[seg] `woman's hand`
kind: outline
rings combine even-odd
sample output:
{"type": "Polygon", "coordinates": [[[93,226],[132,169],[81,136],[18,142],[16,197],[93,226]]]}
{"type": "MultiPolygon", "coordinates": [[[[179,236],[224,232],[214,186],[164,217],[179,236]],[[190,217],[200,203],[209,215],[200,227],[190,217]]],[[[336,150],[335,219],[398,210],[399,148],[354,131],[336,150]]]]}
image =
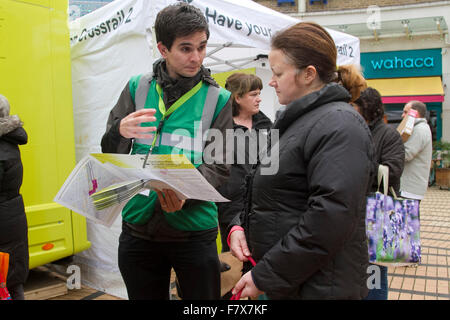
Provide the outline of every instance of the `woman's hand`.
{"type": "Polygon", "coordinates": [[[235,256],[238,260],[243,261],[248,261],[248,260],[247,256],[251,255],[247,244],[244,231],[240,230],[236,230],[231,233],[230,238],[230,250],[233,256],[235,256]]]}
{"type": "Polygon", "coordinates": [[[233,289],[232,292],[233,295],[238,293],[238,292],[242,290],[242,292],[240,298],[250,297],[255,298],[260,295],[264,293],[264,292],[258,289],[254,283],[252,278],[251,271],[249,271],[241,277],[241,278],[237,283],[233,289]]]}
{"type": "Polygon", "coordinates": [[[157,194],[162,210],[169,213],[181,210],[185,202],[185,200],[181,200],[179,199],[174,191],[169,189],[164,189],[163,191],[157,190],[155,190],[157,194]]]}

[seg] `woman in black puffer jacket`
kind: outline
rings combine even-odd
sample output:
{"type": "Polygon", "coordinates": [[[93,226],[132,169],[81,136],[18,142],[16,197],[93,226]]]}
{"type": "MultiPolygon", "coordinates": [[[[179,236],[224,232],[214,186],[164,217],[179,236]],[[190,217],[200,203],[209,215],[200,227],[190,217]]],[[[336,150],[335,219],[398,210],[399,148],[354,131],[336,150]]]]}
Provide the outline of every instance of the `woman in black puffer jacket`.
{"type": "Polygon", "coordinates": [[[234,138],[234,156],[233,163],[230,170],[230,176],[226,183],[221,186],[218,190],[222,195],[232,201],[217,203],[219,223],[222,243],[222,252],[226,252],[230,250],[227,244],[227,227],[237,213],[241,212],[244,206],[245,178],[250,172],[253,165],[257,163],[258,152],[261,147],[259,144],[259,136],[263,134],[267,135],[273,124],[267,116],[258,108],[261,101],[260,94],[263,87],[261,79],[254,74],[235,73],[227,78],[225,88],[232,93],[232,107],[234,138]]]}
{"type": "Polygon", "coordinates": [[[248,184],[247,209],[233,220],[230,236],[230,247],[233,254],[242,261],[246,261],[250,255],[257,261],[256,266],[239,280],[233,291],[243,290],[241,297],[256,296],[265,291],[269,299],[361,299],[367,296],[367,278],[368,254],[365,226],[365,203],[374,171],[372,138],[365,121],[348,102],[356,100],[366,85],[364,79],[355,67],[345,66],[336,67],[336,46],[330,35],[318,24],[301,22],[272,37],[272,48],[269,58],[273,76],[269,84],[275,88],[280,103],[288,106],[273,125],[279,137],[273,131],[271,138],[271,166],[279,170],[266,170],[264,165],[257,166],[248,184]]]}
{"type": "Polygon", "coordinates": [[[22,197],[19,192],[23,176],[23,169],[18,145],[22,145],[27,143],[27,135],[18,116],[9,116],[9,104],[5,97],[0,94],[0,252],[4,252],[10,255],[9,262],[8,275],[6,281],[7,287],[13,300],[24,300],[24,294],[23,286],[28,275],[29,259],[27,229],[27,221],[22,197]]]}

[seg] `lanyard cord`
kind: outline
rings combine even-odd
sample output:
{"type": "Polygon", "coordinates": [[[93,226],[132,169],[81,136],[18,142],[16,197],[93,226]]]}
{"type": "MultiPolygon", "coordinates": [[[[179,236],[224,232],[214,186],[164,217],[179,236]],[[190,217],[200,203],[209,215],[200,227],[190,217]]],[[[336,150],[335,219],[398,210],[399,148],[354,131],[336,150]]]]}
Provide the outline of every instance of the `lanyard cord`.
{"type": "MultiPolygon", "coordinates": [[[[240,300],[240,299],[243,289],[241,289],[241,290],[230,298],[230,300],[240,300]]],[[[253,266],[256,266],[256,262],[255,261],[251,256],[247,256],[248,260],[250,261],[253,266]]]]}
{"type": "Polygon", "coordinates": [[[146,166],[149,154],[151,153],[155,145],[158,136],[159,136],[166,118],[180,107],[201,89],[203,82],[199,81],[194,87],[182,96],[176,101],[166,110],[164,102],[162,98],[162,90],[158,82],[156,85],[156,90],[158,94],[159,99],[158,108],[162,116],[162,117],[159,123],[156,131],[151,145],[147,153],[144,161],[143,168],[146,166]]]}

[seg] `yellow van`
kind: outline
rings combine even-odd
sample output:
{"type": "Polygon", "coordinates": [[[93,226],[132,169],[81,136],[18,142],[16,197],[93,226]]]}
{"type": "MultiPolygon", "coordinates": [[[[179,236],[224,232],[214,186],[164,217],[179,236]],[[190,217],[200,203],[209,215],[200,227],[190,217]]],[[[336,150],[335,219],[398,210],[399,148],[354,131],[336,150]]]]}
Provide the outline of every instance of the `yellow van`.
{"type": "Polygon", "coordinates": [[[67,25],[67,14],[68,0],[0,0],[0,93],[7,97],[11,106],[11,114],[18,114],[24,123],[24,128],[28,134],[28,144],[21,147],[24,175],[21,191],[24,200],[28,222],[29,251],[31,268],[55,261],[89,248],[90,243],[87,239],[85,218],[52,201],[75,165],[75,150],[72,99],[69,33],[67,25]]]}

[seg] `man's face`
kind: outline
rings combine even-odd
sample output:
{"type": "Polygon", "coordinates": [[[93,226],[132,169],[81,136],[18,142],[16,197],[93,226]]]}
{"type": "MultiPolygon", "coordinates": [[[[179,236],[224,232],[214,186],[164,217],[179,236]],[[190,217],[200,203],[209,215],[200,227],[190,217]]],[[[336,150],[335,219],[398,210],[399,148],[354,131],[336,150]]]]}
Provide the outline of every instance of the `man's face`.
{"type": "Polygon", "coordinates": [[[202,64],[206,54],[207,36],[205,31],[200,31],[186,36],[176,38],[170,50],[160,42],[158,44],[158,48],[162,56],[165,60],[168,73],[170,77],[175,79],[181,76],[186,77],[193,77],[198,73],[202,64]]]}
{"type": "Polygon", "coordinates": [[[406,104],[404,107],[402,115],[402,119],[403,118],[407,115],[411,108],[411,104],[406,104]]]}

